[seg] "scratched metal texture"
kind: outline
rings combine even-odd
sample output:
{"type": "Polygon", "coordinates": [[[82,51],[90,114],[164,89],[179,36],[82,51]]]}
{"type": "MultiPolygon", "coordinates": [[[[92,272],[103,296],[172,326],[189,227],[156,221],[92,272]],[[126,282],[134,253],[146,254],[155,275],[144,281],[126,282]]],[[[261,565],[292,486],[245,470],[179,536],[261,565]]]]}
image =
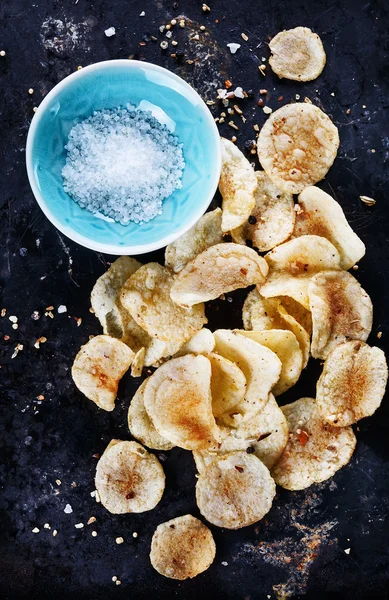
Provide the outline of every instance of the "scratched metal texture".
{"type": "MultiPolygon", "coordinates": [[[[76,391],[70,377],[71,363],[80,345],[101,329],[89,308],[89,295],[93,284],[112,258],[84,249],[61,236],[41,213],[31,193],[26,176],[24,146],[33,108],[55,84],[78,67],[97,61],[125,57],[149,60],[175,71],[196,87],[205,99],[211,100],[226,78],[255,94],[241,104],[248,122],[239,121],[238,146],[254,137],[253,124],[263,124],[265,116],[257,104],[259,88],[268,88],[272,109],[305,95],[332,116],[340,131],[341,147],[334,165],[321,187],[338,198],[352,225],[367,245],[367,254],[355,274],[374,302],[374,324],[370,341],[388,351],[389,137],[389,20],[387,3],[383,1],[324,0],[307,2],[263,1],[209,2],[211,12],[203,14],[200,1],[80,0],[2,0],[0,7],[0,46],[8,53],[0,61],[0,250],[1,304],[8,312],[1,320],[0,395],[0,592],[2,599],[52,599],[193,598],[257,599],[278,597],[347,599],[388,598],[389,580],[388,510],[389,506],[389,410],[387,399],[375,415],[354,427],[359,441],[352,462],[331,480],[296,494],[280,490],[268,516],[260,524],[233,532],[212,528],[218,549],[215,562],[209,570],[193,580],[180,583],[160,577],[150,566],[148,555],[152,533],[160,522],[188,512],[198,516],[194,493],[195,470],[191,454],[177,448],[163,457],[167,480],[165,495],[155,510],[144,514],[112,516],[91,498],[96,460],[92,454],[101,453],[111,438],[131,439],[125,422],[128,404],[140,381],[125,376],[120,386],[119,399],[114,413],[101,412],[76,391]],[[267,37],[297,24],[311,27],[321,36],[327,53],[327,66],[318,80],[301,85],[281,80],[269,73],[262,78],[257,67],[268,56],[267,37]],[[186,29],[175,28],[173,36],[186,56],[179,62],[159,47],[159,26],[180,14],[188,21],[186,29]],[[376,205],[369,209],[358,200],[361,193],[376,198],[376,205]],[[79,530],[73,526],[93,515],[98,521],[79,530]],[[242,45],[233,57],[225,45],[232,41],[242,45]],[[108,26],[116,26],[116,36],[107,40],[103,32],[108,26]],[[38,351],[33,344],[40,335],[48,338],[38,351]],[[19,329],[12,329],[8,316],[18,316],[19,329]],[[15,358],[11,358],[17,342],[25,347],[15,358]],[[54,306],[54,319],[44,315],[47,306],[54,306]],[[67,305],[67,314],[56,314],[59,304],[67,305]],[[124,545],[115,545],[116,536],[124,536],[124,545]],[[67,502],[73,508],[72,514],[63,513],[67,502]],[[38,321],[30,318],[34,310],[40,313],[38,321]],[[241,32],[248,34],[248,43],[241,40],[241,32]],[[198,32],[199,41],[188,39],[198,32]],[[122,585],[111,582],[116,575],[122,585]],[[197,59],[191,66],[185,60],[197,59]]],[[[233,301],[211,302],[208,311],[211,328],[239,326],[243,292],[228,295],[233,301]]],[[[297,386],[281,399],[284,403],[314,393],[320,364],[312,361],[297,386]]],[[[236,133],[225,123],[220,130],[227,138],[236,133]]],[[[144,258],[162,260],[162,252],[144,258]]],[[[219,105],[212,107],[216,117],[221,111],[219,105]]]]}

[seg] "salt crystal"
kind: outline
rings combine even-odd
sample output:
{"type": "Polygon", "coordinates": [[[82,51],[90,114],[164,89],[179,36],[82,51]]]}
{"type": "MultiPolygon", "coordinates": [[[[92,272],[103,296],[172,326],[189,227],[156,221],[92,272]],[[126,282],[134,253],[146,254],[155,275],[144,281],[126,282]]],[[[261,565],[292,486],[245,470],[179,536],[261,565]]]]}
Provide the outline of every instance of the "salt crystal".
{"type": "Polygon", "coordinates": [[[229,47],[231,54],[235,54],[237,51],[241,46],[240,44],[234,43],[230,43],[226,46],[229,47]]]}
{"type": "Polygon", "coordinates": [[[77,523],[79,524],[75,524],[75,528],[80,529],[84,528],[84,524],[82,523],[77,523]]]}
{"type": "Polygon", "coordinates": [[[64,305],[60,305],[57,309],[57,311],[59,314],[66,313],[67,311],[67,307],[64,305]]]}
{"type": "Polygon", "coordinates": [[[115,27],[111,27],[104,31],[106,37],[111,37],[115,35],[116,33],[115,27]]]}
{"type": "Polygon", "coordinates": [[[38,534],[40,530],[38,529],[40,528],[35,527],[36,528],[32,529],[32,532],[36,534],[37,532],[38,534]]]}
{"type": "Polygon", "coordinates": [[[142,17],[146,16],[145,15],[145,11],[142,11],[139,16],[142,17]]]}
{"type": "Polygon", "coordinates": [[[243,99],[246,96],[244,96],[242,87],[237,87],[233,92],[235,97],[243,99]]]}
{"type": "Polygon", "coordinates": [[[73,510],[70,504],[66,504],[64,511],[66,514],[70,514],[74,511],[73,510]]]}

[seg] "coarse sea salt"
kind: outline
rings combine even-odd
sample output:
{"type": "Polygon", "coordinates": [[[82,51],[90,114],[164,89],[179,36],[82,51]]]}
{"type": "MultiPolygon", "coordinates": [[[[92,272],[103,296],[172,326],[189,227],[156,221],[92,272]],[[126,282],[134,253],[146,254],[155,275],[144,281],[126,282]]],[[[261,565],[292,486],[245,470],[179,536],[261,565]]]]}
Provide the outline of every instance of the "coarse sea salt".
{"type": "Polygon", "coordinates": [[[126,225],[130,222],[141,223],[147,222],[162,212],[162,204],[165,199],[182,186],[182,176],[185,165],[182,147],[177,137],[170,132],[166,126],[153,117],[150,111],[143,111],[128,104],[126,108],[99,111],[89,118],[74,126],[70,132],[66,147],[67,153],[66,163],[62,171],[64,190],[82,207],[97,215],[102,215],[126,225]]]}

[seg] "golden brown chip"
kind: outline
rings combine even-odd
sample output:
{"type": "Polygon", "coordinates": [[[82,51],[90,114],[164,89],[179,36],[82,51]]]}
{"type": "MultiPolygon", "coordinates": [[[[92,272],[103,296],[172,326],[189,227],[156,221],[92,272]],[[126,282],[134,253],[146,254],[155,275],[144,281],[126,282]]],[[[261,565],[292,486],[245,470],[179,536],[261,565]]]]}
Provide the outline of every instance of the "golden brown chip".
{"type": "Polygon", "coordinates": [[[268,267],[266,261],[256,253],[253,249],[232,243],[225,243],[213,246],[199,255],[184,268],[177,276],[171,290],[171,297],[174,302],[183,307],[190,307],[206,301],[218,298],[221,294],[229,292],[239,288],[244,288],[250,285],[263,283],[268,271],[268,267]]]}
{"type": "Polygon", "coordinates": [[[385,392],[388,375],[388,370],[384,352],[376,347],[371,347],[360,341],[349,341],[334,348],[325,361],[323,371],[317,384],[317,404],[321,415],[325,421],[337,427],[344,427],[352,424],[365,417],[372,415],[380,405],[385,392]]]}
{"type": "Polygon", "coordinates": [[[136,392],[131,401],[128,413],[128,426],[132,435],[144,445],[152,449],[161,450],[169,450],[174,447],[173,444],[161,436],[157,431],[147,413],[144,404],[144,393],[148,378],[141,385],[136,392]]]}
{"type": "Polygon", "coordinates": [[[158,503],[162,497],[165,485],[165,477],[163,469],[157,458],[153,454],[149,454],[144,447],[135,442],[112,440],[99,460],[96,470],[95,483],[101,502],[106,509],[113,514],[136,513],[144,512],[153,509],[158,503]]]}
{"type": "Polygon", "coordinates": [[[188,354],[182,357],[172,359],[157,369],[148,381],[144,391],[144,404],[147,412],[158,432],[173,444],[189,450],[206,448],[211,446],[220,439],[219,431],[212,413],[211,380],[211,367],[210,362],[205,356],[188,354]]]}
{"type": "Polygon", "coordinates": [[[192,260],[199,254],[208,248],[223,241],[223,236],[221,226],[222,212],[220,208],[216,208],[215,210],[204,214],[194,226],[190,230],[175,241],[167,246],[165,253],[165,265],[175,272],[179,272],[192,260]]]}
{"type": "Polygon", "coordinates": [[[293,386],[299,379],[303,366],[303,355],[296,337],[290,330],[275,329],[264,331],[248,331],[240,330],[237,332],[265,346],[274,352],[278,357],[282,363],[282,367],[279,379],[272,390],[273,394],[277,396],[283,393],[293,386]]]}
{"type": "Polygon", "coordinates": [[[303,398],[281,408],[288,422],[289,434],[289,440],[281,457],[272,470],[272,474],[277,484],[289,490],[299,490],[304,489],[315,483],[319,483],[332,477],[338,470],[349,462],[356,446],[356,439],[351,427],[343,428],[337,428],[325,423],[320,414],[315,400],[311,398],[303,398]]]}
{"type": "Polygon", "coordinates": [[[265,258],[269,266],[269,272],[266,282],[258,289],[263,297],[290,296],[309,310],[308,285],[312,276],[321,271],[331,269],[340,269],[340,259],[338,251],[329,241],[322,237],[312,235],[308,235],[294,239],[279,246],[268,253],[265,258]]]}
{"type": "Polygon", "coordinates": [[[135,321],[152,336],[166,342],[178,344],[177,351],[180,346],[194,335],[207,321],[204,312],[204,305],[200,302],[194,307],[188,310],[182,308],[173,302],[170,296],[174,280],[170,270],[156,263],[148,263],[140,268],[128,279],[121,292],[121,301],[124,307],[128,310],[135,321]]]}
{"type": "Polygon", "coordinates": [[[145,354],[146,350],[143,346],[135,355],[131,366],[131,376],[134,377],[139,377],[141,376],[145,361],[145,354]]]}
{"type": "Polygon", "coordinates": [[[202,515],[211,523],[219,527],[234,529],[245,527],[262,519],[270,510],[276,491],[274,482],[266,466],[255,455],[250,455],[245,452],[234,452],[221,456],[216,456],[199,476],[196,487],[196,501],[202,515]]]}
{"type": "Polygon", "coordinates": [[[351,339],[366,341],[372,327],[373,310],[370,298],[357,281],[351,274],[345,271],[323,271],[312,278],[308,290],[313,323],[313,329],[311,349],[312,356],[316,358],[325,359],[336,346],[351,339]]]}
{"type": "Polygon", "coordinates": [[[119,382],[132,363],[134,354],[128,346],[122,342],[107,335],[99,335],[94,337],[82,346],[75,359],[72,368],[72,378],[78,389],[89,399],[96,403],[98,407],[110,412],[114,409],[119,382]]]}
{"type": "Polygon", "coordinates": [[[159,525],[153,535],[151,546],[150,558],[152,566],[162,575],[171,579],[182,580],[196,576],[209,568],[215,558],[216,546],[211,532],[200,520],[188,514],[168,521],[159,525]]]}
{"type": "Polygon", "coordinates": [[[234,363],[220,355],[213,353],[206,355],[210,361],[212,374],[211,378],[212,410],[213,414],[216,419],[231,411],[234,407],[240,404],[244,399],[246,391],[246,379],[240,368],[234,363]]]}
{"type": "Polygon", "coordinates": [[[278,187],[289,193],[295,194],[299,193],[306,187],[314,184],[323,179],[334,161],[339,144],[339,137],[337,128],[323,111],[314,105],[305,103],[297,103],[287,105],[273,112],[262,128],[257,141],[257,149],[260,162],[265,171],[278,187]]]}
{"type": "Polygon", "coordinates": [[[336,247],[340,255],[340,264],[343,269],[348,270],[365,255],[365,246],[361,239],[353,231],[347,221],[341,206],[329,195],[320,189],[314,186],[310,186],[301,192],[299,196],[299,210],[297,213],[293,237],[298,237],[302,235],[318,235],[326,238],[336,247]]]}
{"type": "Polygon", "coordinates": [[[278,380],[281,372],[282,364],[276,354],[264,346],[230,330],[216,330],[214,334],[216,344],[215,351],[222,356],[235,363],[241,370],[246,378],[247,387],[245,398],[229,411],[219,417],[225,424],[230,426],[235,427],[243,420],[249,419],[266,405],[271,390],[278,380]]]}
{"type": "Polygon", "coordinates": [[[273,71],[281,78],[299,81],[310,81],[315,79],[320,75],[324,68],[326,61],[326,57],[322,42],[319,36],[306,27],[296,27],[296,28],[280,32],[269,42],[269,47],[272,54],[269,59],[269,63],[273,71]]]}
{"type": "Polygon", "coordinates": [[[223,199],[222,228],[223,232],[227,232],[240,226],[247,220],[250,215],[255,203],[254,194],[257,184],[256,176],[249,162],[239,149],[229,139],[221,138],[222,150],[222,166],[219,184],[219,189],[223,199]]]}

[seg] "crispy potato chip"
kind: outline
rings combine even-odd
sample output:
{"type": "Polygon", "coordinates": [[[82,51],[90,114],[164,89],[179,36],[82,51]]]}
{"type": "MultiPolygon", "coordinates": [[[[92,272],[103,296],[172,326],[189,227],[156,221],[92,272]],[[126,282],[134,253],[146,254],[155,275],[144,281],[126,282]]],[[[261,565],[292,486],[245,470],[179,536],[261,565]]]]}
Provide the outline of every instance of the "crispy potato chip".
{"type": "Polygon", "coordinates": [[[291,317],[292,316],[305,330],[310,337],[312,333],[312,316],[310,310],[307,309],[301,304],[292,298],[287,296],[280,296],[279,299],[283,307],[291,317]]]}
{"type": "Polygon", "coordinates": [[[89,399],[96,403],[99,408],[111,412],[114,408],[119,382],[132,363],[134,354],[129,347],[120,341],[107,335],[99,335],[94,337],[82,346],[75,358],[72,368],[72,378],[78,389],[89,399]]]}
{"type": "Polygon", "coordinates": [[[294,202],[292,194],[286,193],[276,187],[264,171],[255,171],[258,185],[254,195],[255,201],[255,205],[251,212],[250,219],[252,223],[248,221],[238,229],[231,231],[232,238],[237,243],[245,244],[247,240],[251,240],[254,246],[263,252],[271,249],[287,240],[292,234],[294,227],[296,215],[294,208],[294,202]]]}
{"type": "Polygon", "coordinates": [[[268,272],[268,267],[266,261],[256,253],[253,249],[232,243],[223,243],[211,247],[199,255],[184,268],[177,276],[171,290],[171,299],[180,306],[191,307],[199,303],[217,298],[222,294],[257,283],[262,285],[268,272]]]}
{"type": "Polygon", "coordinates": [[[260,288],[261,295],[265,297],[290,296],[309,310],[308,285],[312,276],[321,271],[331,269],[340,269],[340,258],[337,249],[325,238],[313,235],[307,235],[287,242],[277,247],[268,253],[265,258],[269,266],[269,273],[266,281],[260,288]]]}
{"type": "Polygon", "coordinates": [[[225,424],[235,427],[243,420],[247,420],[264,407],[268,399],[270,391],[277,382],[281,372],[282,364],[276,354],[264,346],[230,330],[218,330],[214,332],[215,342],[215,351],[222,356],[235,363],[241,370],[246,378],[247,386],[244,399],[220,418],[225,424]]]}
{"type": "Polygon", "coordinates": [[[294,194],[298,194],[306,187],[314,184],[323,179],[334,161],[339,144],[338,130],[326,114],[319,108],[311,104],[303,103],[287,104],[273,113],[262,127],[257,142],[257,150],[260,163],[268,175],[278,187],[287,192],[294,194]]]}
{"type": "Polygon", "coordinates": [[[212,413],[211,380],[211,368],[210,361],[202,355],[188,355],[172,359],[157,369],[148,381],[144,391],[144,404],[147,412],[158,432],[165,438],[176,445],[189,450],[207,448],[220,440],[219,431],[212,413]]]}
{"type": "Polygon", "coordinates": [[[204,312],[204,306],[200,301],[198,305],[188,310],[182,308],[173,302],[170,296],[174,280],[170,271],[157,263],[150,263],[141,267],[128,279],[121,292],[121,301],[124,307],[128,310],[135,321],[152,336],[156,337],[160,340],[171,343],[178,343],[177,351],[180,346],[194,335],[207,321],[204,312]]]}
{"type": "Polygon", "coordinates": [[[357,281],[351,274],[345,271],[323,271],[312,278],[308,288],[309,299],[312,313],[313,329],[311,348],[311,353],[314,358],[326,359],[330,352],[338,345],[351,339],[366,341],[371,330],[372,326],[373,310],[370,298],[357,281]]]}
{"type": "Polygon", "coordinates": [[[144,447],[133,441],[112,440],[99,460],[96,468],[95,483],[101,502],[106,509],[113,514],[136,513],[144,512],[153,509],[161,499],[165,486],[165,477],[163,469],[159,461],[153,454],[149,454],[144,447]]]}
{"type": "Polygon", "coordinates": [[[213,352],[215,345],[215,341],[212,333],[208,328],[203,328],[198,332],[179,349],[175,356],[182,356],[186,354],[207,354],[213,352]]]}
{"type": "Polygon", "coordinates": [[[255,204],[254,194],[257,184],[255,173],[249,162],[235,144],[225,138],[221,138],[222,150],[222,166],[219,184],[219,189],[223,198],[222,211],[222,228],[223,232],[227,232],[240,226],[248,219],[255,204]]]}
{"type": "MultiPolygon", "coordinates": [[[[256,288],[248,294],[243,306],[242,317],[245,330],[254,330],[261,331],[275,329],[283,329],[291,331],[296,337],[303,355],[303,369],[307,364],[310,352],[310,338],[307,332],[294,317],[287,312],[281,302],[281,298],[263,298],[256,288]]],[[[310,315],[310,313],[300,305],[302,310],[310,315]]]]}
{"type": "Polygon", "coordinates": [[[144,393],[147,382],[149,378],[147,378],[141,385],[136,392],[131,401],[128,413],[128,426],[132,435],[144,445],[151,449],[162,450],[169,450],[174,447],[172,443],[167,440],[160,435],[155,428],[146,411],[144,404],[144,393]]]}
{"type": "Polygon", "coordinates": [[[257,456],[270,470],[280,457],[287,443],[289,434],[286,419],[272,394],[270,394],[269,399],[264,408],[256,413],[250,420],[241,422],[236,428],[221,427],[221,444],[211,450],[194,451],[193,454],[198,471],[202,472],[215,456],[235,451],[244,451],[257,456]]]}
{"type": "Polygon", "coordinates": [[[143,347],[135,354],[131,367],[131,376],[136,378],[141,376],[144,365],[145,357],[145,348],[143,347]]]}
{"type": "Polygon", "coordinates": [[[279,379],[272,390],[274,395],[277,396],[283,393],[292,387],[299,379],[303,366],[303,355],[296,337],[293,332],[287,330],[277,329],[273,329],[265,331],[249,331],[241,330],[236,332],[251,339],[273,351],[278,357],[282,363],[282,367],[279,379]]]}
{"type": "Polygon", "coordinates": [[[153,567],[162,575],[171,579],[182,580],[194,577],[208,569],[214,560],[216,552],[216,546],[211,532],[200,520],[188,514],[168,521],[159,525],[154,533],[151,544],[150,560],[153,567]]]}
{"type": "Polygon", "coordinates": [[[91,292],[91,305],[103,328],[104,333],[119,339],[123,338],[125,331],[127,318],[127,314],[117,301],[122,287],[128,278],[138,269],[143,265],[133,258],[126,256],[122,256],[112,263],[110,267],[102,276],[98,278],[91,292]]]}
{"type": "Polygon", "coordinates": [[[246,379],[240,368],[234,363],[220,355],[213,353],[206,355],[210,361],[212,374],[211,379],[212,407],[212,411],[215,418],[221,417],[243,401],[246,393],[246,379]]]}
{"type": "Polygon", "coordinates": [[[380,405],[385,392],[388,375],[388,369],[384,352],[376,347],[371,347],[360,341],[349,341],[334,348],[325,361],[324,368],[317,384],[317,404],[321,415],[325,421],[337,427],[345,427],[352,424],[365,417],[372,415],[380,405]]]}
{"type": "Polygon", "coordinates": [[[336,247],[340,255],[340,264],[343,269],[348,270],[365,255],[365,245],[355,232],[354,233],[347,221],[341,206],[329,195],[320,189],[314,186],[310,186],[301,192],[298,200],[300,209],[297,213],[293,237],[299,237],[302,235],[318,235],[326,238],[336,247]]]}
{"type": "Polygon", "coordinates": [[[202,515],[211,523],[219,527],[234,529],[245,527],[262,519],[270,510],[276,491],[275,484],[266,466],[255,455],[249,455],[245,452],[235,452],[220,456],[216,456],[199,476],[196,487],[196,501],[202,515]]]}
{"type": "Polygon", "coordinates": [[[337,428],[325,423],[320,414],[315,400],[311,398],[303,398],[281,408],[288,422],[289,434],[289,440],[281,457],[272,470],[272,474],[277,484],[289,490],[299,490],[304,489],[315,483],[319,483],[328,479],[349,462],[356,445],[356,439],[351,427],[343,428],[337,428]]]}
{"type": "Polygon", "coordinates": [[[296,28],[280,32],[270,41],[269,46],[271,53],[269,63],[273,71],[281,78],[299,81],[310,81],[315,79],[320,75],[324,68],[326,61],[326,57],[322,42],[319,36],[306,27],[296,27],[296,28]]]}
{"type": "Polygon", "coordinates": [[[175,241],[166,247],[165,256],[165,265],[177,273],[183,269],[187,263],[194,259],[199,254],[211,246],[222,243],[223,237],[221,226],[222,212],[219,207],[214,210],[204,214],[194,226],[190,230],[175,241]]]}

